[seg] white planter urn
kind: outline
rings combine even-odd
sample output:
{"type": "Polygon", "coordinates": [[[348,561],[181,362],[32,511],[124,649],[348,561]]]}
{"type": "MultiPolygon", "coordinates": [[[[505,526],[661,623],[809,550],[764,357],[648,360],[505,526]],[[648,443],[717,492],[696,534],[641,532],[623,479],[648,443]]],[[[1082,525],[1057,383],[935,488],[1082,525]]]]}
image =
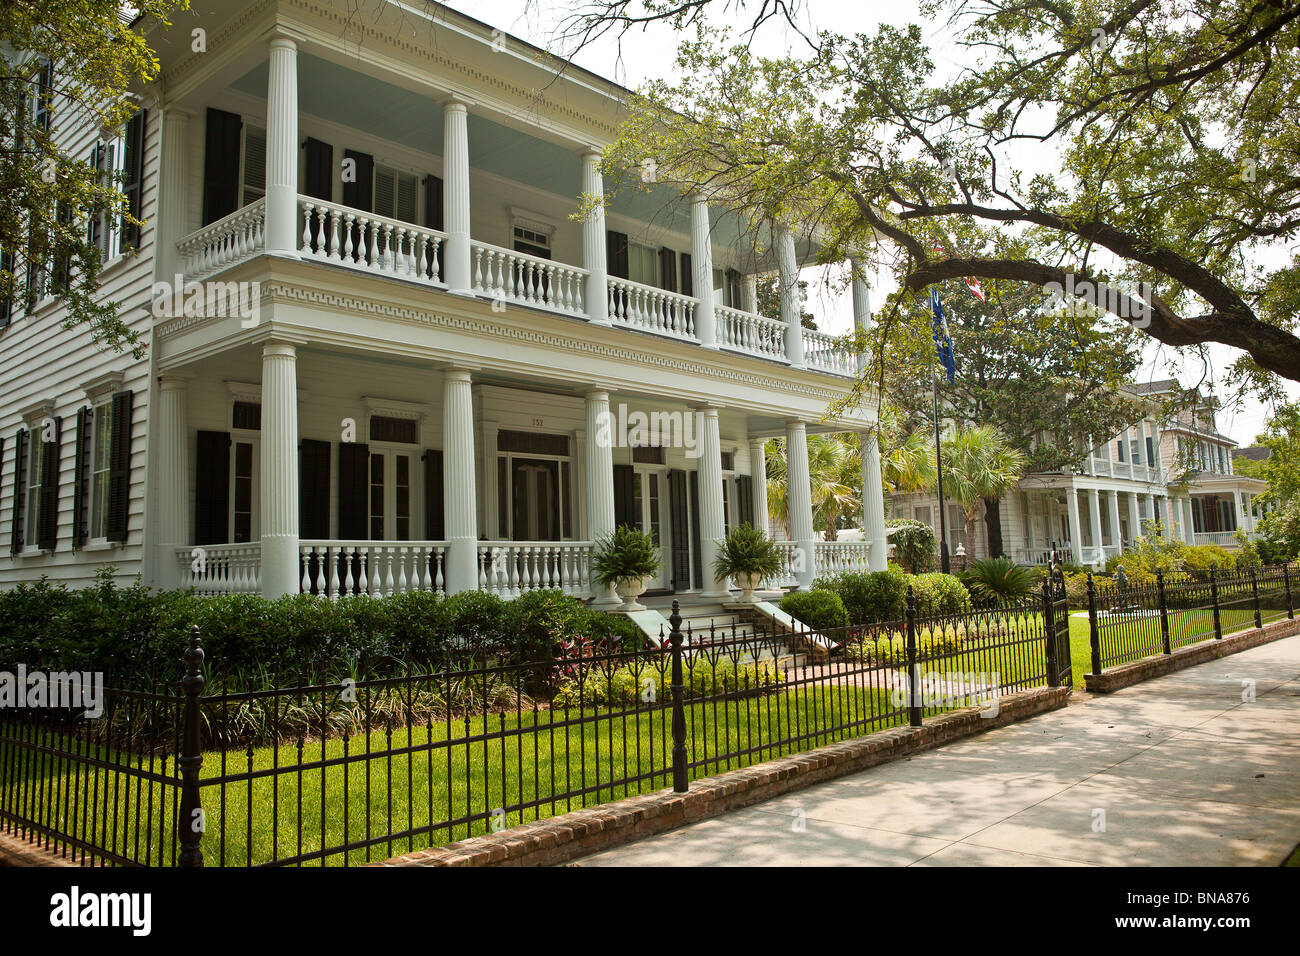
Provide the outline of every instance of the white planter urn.
{"type": "Polygon", "coordinates": [[[616,608],[617,611],[637,611],[646,610],[645,606],[636,600],[646,589],[652,577],[648,576],[643,578],[623,580],[616,584],[615,589],[619,597],[623,600],[623,604],[616,608]]]}
{"type": "Polygon", "coordinates": [[[757,603],[754,593],[761,583],[761,577],[756,574],[737,574],[732,577],[733,584],[742,592],[738,600],[741,603],[757,603]]]}

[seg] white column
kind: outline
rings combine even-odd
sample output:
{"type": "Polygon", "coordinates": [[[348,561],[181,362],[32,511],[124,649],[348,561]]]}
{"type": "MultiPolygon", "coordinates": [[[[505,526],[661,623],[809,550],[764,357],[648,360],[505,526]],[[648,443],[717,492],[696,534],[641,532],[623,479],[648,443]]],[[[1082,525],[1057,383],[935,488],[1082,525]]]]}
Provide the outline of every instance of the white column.
{"type": "Polygon", "coordinates": [[[1190,495],[1180,500],[1180,506],[1183,518],[1183,525],[1184,533],[1183,540],[1188,544],[1195,544],[1194,519],[1194,514],[1190,495]]]}
{"type": "Polygon", "coordinates": [[[777,223],[775,233],[779,273],[779,286],[781,306],[781,319],[787,328],[785,339],[787,360],[794,366],[803,367],[805,361],[802,331],[800,320],[801,313],[798,282],[798,268],[793,233],[785,223],[777,223]]]}
{"type": "Polygon", "coordinates": [[[691,252],[693,293],[699,304],[696,310],[696,332],[700,344],[709,348],[717,348],[717,344],[710,223],[707,203],[702,196],[696,194],[691,197],[691,252]]]}
{"type": "Polygon", "coordinates": [[[298,167],[298,121],[297,44],[286,36],[278,36],[271,40],[268,77],[265,188],[265,248],[270,253],[296,257],[300,230],[297,212],[298,167]]]}
{"type": "Polygon", "coordinates": [[[583,193],[588,199],[588,207],[582,223],[583,253],[583,267],[588,273],[586,284],[586,309],[589,320],[594,323],[606,325],[610,324],[606,230],[602,173],[599,166],[602,156],[599,151],[591,150],[583,154],[583,193]]]}
{"type": "Polygon", "coordinates": [[[698,469],[700,540],[702,552],[702,570],[704,581],[704,595],[723,599],[729,596],[728,583],[725,578],[715,578],[713,569],[717,551],[717,544],[725,535],[725,515],[722,486],[720,432],[717,406],[705,406],[701,409],[703,422],[698,469]]]}
{"type": "Polygon", "coordinates": [[[1123,541],[1120,526],[1118,492],[1112,490],[1107,492],[1108,498],[1108,515],[1112,545],[1119,550],[1123,550],[1123,541]]]}
{"type": "MultiPolygon", "coordinates": [[[[615,511],[613,473],[614,424],[611,417],[609,392],[601,389],[594,389],[586,393],[585,470],[587,533],[592,541],[598,541],[615,531],[615,511]]],[[[620,603],[613,589],[596,587],[594,602],[595,606],[608,606],[620,603]]]]}
{"type": "MultiPolygon", "coordinates": [[[[862,334],[871,328],[871,317],[869,291],[865,278],[864,265],[860,259],[854,257],[851,261],[852,279],[852,296],[855,332],[862,334]]],[[[864,351],[857,355],[858,373],[864,372],[871,359],[864,351]]]]}
{"type": "Polygon", "coordinates": [[[189,232],[189,218],[187,214],[187,184],[186,171],[188,167],[187,144],[190,113],[176,107],[167,107],[163,116],[162,168],[159,183],[159,210],[154,222],[158,241],[156,279],[167,282],[174,282],[174,275],[179,272],[180,258],[176,248],[177,241],[189,232]]]}
{"type": "Polygon", "coordinates": [[[260,504],[262,583],[262,596],[272,599],[299,592],[301,573],[299,562],[299,503],[298,406],[295,345],[280,341],[270,341],[263,348],[261,395],[262,421],[260,457],[260,504]]]}
{"type": "Polygon", "coordinates": [[[471,374],[467,369],[449,368],[444,373],[443,418],[444,508],[447,549],[445,563],[445,587],[448,594],[478,589],[478,545],[472,388],[471,374]]]}
{"type": "Polygon", "coordinates": [[[1066,500],[1072,562],[1082,564],[1081,526],[1077,491],[1072,487],[1067,489],[1066,500]]]}
{"type": "Polygon", "coordinates": [[[444,252],[444,275],[450,291],[463,294],[473,294],[470,240],[471,225],[470,212],[470,186],[466,104],[458,98],[451,98],[444,107],[444,220],[447,236],[444,252]]]}
{"type": "Polygon", "coordinates": [[[765,452],[766,438],[752,438],[750,444],[750,467],[753,484],[753,511],[752,520],[756,529],[767,535],[769,528],[765,452]]]}
{"type": "Polygon", "coordinates": [[[742,289],[742,307],[743,311],[757,315],[757,276],[752,273],[743,276],[742,289]]]}
{"type": "Polygon", "coordinates": [[[815,547],[809,467],[805,424],[800,421],[787,422],[787,500],[791,539],[799,548],[802,555],[801,569],[797,575],[800,587],[807,589],[815,576],[815,547]]]}
{"type": "Polygon", "coordinates": [[[189,544],[188,476],[189,470],[186,402],[189,375],[165,373],[159,377],[159,405],[154,433],[157,452],[157,484],[155,493],[158,503],[157,517],[158,525],[157,537],[160,556],[157,575],[159,587],[169,589],[179,587],[180,579],[176,549],[189,544]]]}
{"type": "Polygon", "coordinates": [[[1153,454],[1152,455],[1151,467],[1156,471],[1157,478],[1161,478],[1163,474],[1163,456],[1161,446],[1161,437],[1160,433],[1159,422],[1153,419],[1151,423],[1151,433],[1153,454]]]}
{"type": "Polygon", "coordinates": [[[1141,514],[1139,504],[1137,492],[1127,492],[1128,503],[1130,534],[1131,540],[1135,542],[1142,534],[1141,514]]]}
{"type": "Polygon", "coordinates": [[[862,452],[861,471],[863,487],[862,499],[864,539],[870,543],[869,561],[872,572],[887,570],[887,556],[888,552],[879,448],[875,431],[861,433],[862,452]]]}
{"type": "Polygon", "coordinates": [[[1100,563],[1104,565],[1105,555],[1102,538],[1102,529],[1100,509],[1100,494],[1098,489],[1091,489],[1089,493],[1090,517],[1090,528],[1093,545],[1100,563]]]}
{"type": "Polygon", "coordinates": [[[1242,527],[1242,498],[1241,493],[1237,488],[1232,491],[1233,501],[1234,526],[1232,530],[1242,527]]]}

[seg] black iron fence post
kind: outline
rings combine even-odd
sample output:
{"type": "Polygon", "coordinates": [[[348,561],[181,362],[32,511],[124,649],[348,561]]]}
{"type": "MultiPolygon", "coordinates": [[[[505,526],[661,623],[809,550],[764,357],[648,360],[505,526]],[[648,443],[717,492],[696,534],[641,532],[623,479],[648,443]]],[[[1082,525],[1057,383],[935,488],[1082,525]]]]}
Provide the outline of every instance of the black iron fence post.
{"type": "Polygon", "coordinates": [[[671,629],[669,637],[671,652],[672,733],[673,737],[672,766],[674,791],[680,793],[688,792],[688,778],[682,654],[683,635],[680,629],[681,619],[678,600],[674,600],[669,621],[671,629]]]}
{"type": "Polygon", "coordinates": [[[1172,654],[1168,620],[1168,612],[1163,571],[1156,570],[1158,600],[1160,616],[1163,653],[1167,655],[1172,654]]]}
{"type": "Polygon", "coordinates": [[[921,683],[919,670],[916,634],[916,604],[913,586],[908,584],[906,596],[906,616],[905,637],[908,666],[907,670],[909,718],[910,727],[919,727],[923,726],[923,710],[921,704],[921,683]]]}
{"type": "Polygon", "coordinates": [[[1249,570],[1252,589],[1254,617],[1255,628],[1262,628],[1262,621],[1260,604],[1256,573],[1253,567],[1249,570]]]}
{"type": "Polygon", "coordinates": [[[178,761],[181,777],[180,807],[177,838],[181,848],[177,863],[182,867],[203,867],[203,860],[201,844],[203,825],[199,779],[202,762],[200,735],[200,709],[199,698],[205,683],[202,668],[204,653],[201,646],[199,627],[191,626],[189,646],[184,654],[185,670],[181,683],[185,696],[183,716],[182,749],[178,761]]]}
{"type": "Polygon", "coordinates": [[[1220,610],[1217,578],[1215,568],[1211,565],[1210,574],[1214,635],[1216,640],[1222,639],[1223,635],[1220,610]]]}
{"type": "Polygon", "coordinates": [[[1054,618],[1054,604],[1053,571],[1049,569],[1048,576],[1044,579],[1042,587],[1043,615],[1045,628],[1047,674],[1049,686],[1056,687],[1059,683],[1059,671],[1057,659],[1056,634],[1054,618]]]}
{"type": "Polygon", "coordinates": [[[1283,570],[1284,584],[1288,618],[1293,620],[1295,616],[1293,598],[1289,578],[1289,566],[1284,564],[1282,570],[1283,570]]]}
{"type": "Polygon", "coordinates": [[[1093,674],[1100,674],[1102,669],[1098,614],[1097,609],[1095,584],[1092,574],[1088,571],[1087,582],[1088,608],[1090,632],[1091,666],[1093,674]]]}

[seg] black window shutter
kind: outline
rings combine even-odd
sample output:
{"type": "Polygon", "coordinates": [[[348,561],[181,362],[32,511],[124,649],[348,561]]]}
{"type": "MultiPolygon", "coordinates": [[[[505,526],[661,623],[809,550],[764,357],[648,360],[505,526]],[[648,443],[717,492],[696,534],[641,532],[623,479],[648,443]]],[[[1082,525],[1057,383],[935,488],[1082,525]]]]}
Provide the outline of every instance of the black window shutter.
{"type": "Polygon", "coordinates": [[[312,439],[301,439],[300,447],[299,483],[300,537],[309,540],[329,539],[330,535],[330,498],[331,442],[312,439]]]}
{"type": "Polygon", "coordinates": [[[141,109],[126,123],[124,167],[126,178],[123,189],[127,201],[124,215],[121,222],[122,248],[139,249],[141,237],[140,227],[130,221],[129,216],[139,220],[142,212],[142,196],[144,172],[145,135],[148,110],[141,109]]]}
{"type": "Polygon", "coordinates": [[[53,73],[53,63],[46,62],[39,70],[37,78],[37,88],[35,122],[43,131],[49,132],[51,128],[53,73]]]}
{"type": "Polygon", "coordinates": [[[639,516],[635,515],[634,476],[633,465],[613,465],[613,475],[615,514],[615,526],[620,527],[626,525],[639,528],[639,516]]]}
{"type": "Polygon", "coordinates": [[[430,449],[424,452],[425,470],[425,481],[426,539],[436,541],[443,540],[445,536],[445,517],[443,451],[430,449]]]}
{"type": "Polygon", "coordinates": [[[58,486],[61,444],[61,417],[55,416],[53,420],[53,440],[42,442],[41,449],[43,459],[40,504],[37,526],[38,534],[38,547],[43,550],[54,550],[57,542],[58,496],[58,486]]]}
{"type": "Polygon", "coordinates": [[[132,436],[133,394],[129,389],[112,395],[112,436],[106,537],[110,541],[123,542],[127,539],[129,512],[130,463],[132,436]]]}
{"type": "Polygon", "coordinates": [[[690,588],[691,577],[687,474],[684,470],[674,469],[669,472],[670,512],[670,530],[672,538],[671,566],[672,570],[672,585],[675,590],[690,588]]]}
{"type": "Polygon", "coordinates": [[[693,534],[693,574],[696,587],[703,587],[701,530],[699,504],[698,483],[699,471],[691,471],[689,485],[690,511],[693,534]]]}
{"type": "MultiPolygon", "coordinates": [[[[343,205],[368,212],[373,212],[373,182],[374,160],[372,155],[348,149],[345,152],[345,162],[352,159],[355,163],[355,182],[344,181],[342,185],[343,197],[343,205]]],[[[308,160],[308,170],[312,168],[311,152],[309,145],[308,160]]],[[[328,200],[330,193],[326,192],[316,197],[328,200]]],[[[328,191],[328,179],[325,187],[328,191]]],[[[317,141],[309,140],[309,144],[317,141]]]]}
{"type": "Polygon", "coordinates": [[[89,525],[88,518],[89,506],[88,479],[91,462],[91,438],[93,431],[93,408],[87,405],[77,412],[74,465],[73,524],[73,548],[81,548],[89,540],[89,525]]]}
{"type": "Polygon", "coordinates": [[[11,553],[20,553],[24,548],[24,529],[26,490],[26,472],[28,441],[28,431],[20,428],[16,433],[14,497],[12,513],[11,542],[11,553]]]}
{"type": "Polygon", "coordinates": [[[229,543],[230,476],[230,452],[231,438],[228,432],[199,431],[197,435],[195,541],[196,545],[222,544],[229,543]]]}
{"type": "Polygon", "coordinates": [[[304,181],[304,193],[313,198],[328,201],[332,201],[333,168],[332,145],[309,137],[305,143],[306,159],[304,181]]]}
{"type": "Polygon", "coordinates": [[[736,514],[737,520],[733,522],[734,527],[746,524],[753,525],[754,521],[754,490],[753,477],[746,475],[736,476],[737,500],[737,509],[736,514]]]}
{"type": "Polygon", "coordinates": [[[425,194],[425,225],[429,227],[440,231],[444,230],[444,203],[443,180],[439,177],[427,174],[424,178],[425,194]]]}
{"type": "Polygon", "coordinates": [[[339,449],[338,502],[338,521],[339,537],[345,540],[369,540],[368,445],[356,443],[340,443],[339,449]]]}
{"type": "Polygon", "coordinates": [[[208,225],[232,213],[239,207],[238,186],[242,120],[239,115],[209,108],[206,113],[203,209],[203,224],[208,225]]]}
{"type": "MultiPolygon", "coordinates": [[[[52,279],[52,290],[59,293],[66,292],[70,286],[72,261],[69,243],[65,237],[64,232],[61,228],[55,233],[52,279]]],[[[67,203],[58,200],[56,204],[56,220],[60,227],[71,224],[74,218],[72,207],[67,203]]]]}
{"type": "Polygon", "coordinates": [[[626,280],[630,277],[629,266],[629,251],[628,238],[627,234],[607,230],[607,270],[609,276],[626,280]]]}
{"type": "Polygon", "coordinates": [[[681,284],[681,294],[694,297],[693,282],[692,262],[690,253],[682,252],[680,256],[681,268],[680,272],[681,284]]]}
{"type": "Polygon", "coordinates": [[[677,276],[677,255],[674,250],[663,246],[659,251],[661,279],[661,288],[671,292],[676,292],[678,287],[677,276]]]}
{"type": "MultiPolygon", "coordinates": [[[[11,323],[12,311],[12,298],[7,296],[0,296],[0,330],[6,327],[11,323]]],[[[7,250],[1,250],[0,255],[0,271],[13,274],[14,268],[14,256],[7,250]]]]}

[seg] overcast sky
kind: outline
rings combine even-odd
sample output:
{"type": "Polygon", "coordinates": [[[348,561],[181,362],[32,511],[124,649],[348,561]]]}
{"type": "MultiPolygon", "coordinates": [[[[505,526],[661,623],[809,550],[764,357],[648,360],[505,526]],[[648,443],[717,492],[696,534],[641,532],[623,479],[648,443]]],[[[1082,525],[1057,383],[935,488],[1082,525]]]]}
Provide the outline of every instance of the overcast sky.
{"type": "MultiPolygon", "coordinates": [[[[961,65],[964,52],[952,43],[952,34],[945,25],[922,20],[913,0],[891,0],[889,4],[812,0],[802,15],[814,29],[832,26],[841,33],[874,33],[878,24],[920,22],[933,50],[932,57],[942,72],[961,65]],[[833,23],[826,21],[827,11],[833,11],[833,23]]],[[[579,65],[633,88],[670,66],[679,37],[667,28],[658,26],[624,39],[622,51],[610,36],[585,47],[574,58],[579,65]]],[[[549,49],[558,21],[574,0],[452,0],[450,5],[493,26],[549,49]]],[[[1208,387],[1239,354],[1234,348],[1211,346],[1209,368],[1197,357],[1178,359],[1171,350],[1152,340],[1144,352],[1145,364],[1136,377],[1141,381],[1177,377],[1183,385],[1208,387]]],[[[834,294],[826,289],[826,269],[808,269],[803,277],[810,280],[809,310],[815,314],[821,329],[838,334],[852,327],[852,306],[847,293],[834,294]]],[[[1244,446],[1253,443],[1270,410],[1254,401],[1221,414],[1219,428],[1244,446]]],[[[762,31],[757,47],[766,54],[778,54],[798,40],[774,21],[762,31]]],[[[873,305],[881,301],[896,286],[888,276],[878,274],[872,288],[873,305]]],[[[1287,390],[1293,399],[1300,399],[1300,385],[1291,382],[1287,390]]],[[[719,11],[727,5],[719,0],[719,11]]],[[[1221,387],[1216,393],[1226,398],[1221,387]]]]}

